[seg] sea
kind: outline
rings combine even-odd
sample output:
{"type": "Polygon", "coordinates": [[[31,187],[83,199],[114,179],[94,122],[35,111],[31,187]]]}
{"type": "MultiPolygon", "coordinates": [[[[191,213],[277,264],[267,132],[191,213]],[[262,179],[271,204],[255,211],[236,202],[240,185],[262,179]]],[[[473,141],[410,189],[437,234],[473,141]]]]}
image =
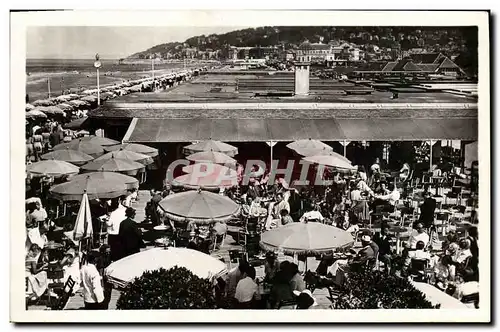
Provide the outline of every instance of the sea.
{"type": "MultiPolygon", "coordinates": [[[[58,96],[71,89],[89,89],[96,88],[97,84],[97,71],[94,65],[94,59],[27,59],[26,64],[26,94],[29,103],[39,99],[58,96]]],[[[120,83],[127,80],[132,80],[149,77],[153,76],[151,62],[148,60],[126,60],[122,62],[117,59],[101,59],[102,66],[99,70],[100,87],[103,87],[120,83]]],[[[183,69],[185,64],[181,61],[171,62],[155,62],[154,69],[156,75],[161,75],[174,71],[183,69]]],[[[186,68],[197,67],[200,63],[191,62],[186,64],[186,68]]]]}

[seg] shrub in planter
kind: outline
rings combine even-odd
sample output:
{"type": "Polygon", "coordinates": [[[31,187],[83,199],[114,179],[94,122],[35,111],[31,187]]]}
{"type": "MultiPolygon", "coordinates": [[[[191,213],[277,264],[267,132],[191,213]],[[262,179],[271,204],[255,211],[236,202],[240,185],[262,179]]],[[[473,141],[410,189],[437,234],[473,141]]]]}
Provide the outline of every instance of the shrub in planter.
{"type": "Polygon", "coordinates": [[[176,266],[168,270],[162,269],[145,272],[141,277],[137,278],[127,286],[121,294],[117,302],[117,309],[125,310],[128,309],[216,309],[216,303],[213,284],[207,279],[200,278],[185,268],[176,266]]]}
{"type": "Polygon", "coordinates": [[[385,273],[365,268],[360,268],[359,270],[351,272],[344,285],[337,290],[337,297],[332,299],[332,304],[335,309],[416,309],[428,309],[437,308],[428,301],[423,293],[418,290],[405,278],[401,278],[394,275],[386,275],[385,273]]]}

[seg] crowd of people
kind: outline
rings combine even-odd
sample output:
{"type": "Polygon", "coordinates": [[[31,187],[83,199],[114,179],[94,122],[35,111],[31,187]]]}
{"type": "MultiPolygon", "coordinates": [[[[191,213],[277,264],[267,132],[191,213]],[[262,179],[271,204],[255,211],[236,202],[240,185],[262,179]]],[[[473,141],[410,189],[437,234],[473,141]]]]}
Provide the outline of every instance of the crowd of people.
{"type": "MultiPolygon", "coordinates": [[[[427,281],[460,299],[478,282],[478,236],[476,227],[469,227],[463,235],[455,223],[439,224],[436,215],[438,208],[437,197],[431,192],[432,184],[425,184],[419,192],[411,184],[411,170],[406,163],[399,172],[385,173],[377,159],[368,172],[361,165],[355,173],[331,172],[332,185],[328,187],[306,186],[299,188],[292,187],[281,178],[271,184],[255,177],[249,185],[221,190],[220,194],[228,197],[241,205],[241,216],[233,221],[208,224],[174,221],[165,215],[159,204],[166,197],[180,190],[167,184],[159,191],[151,190],[151,199],[146,206],[146,220],[135,220],[136,212],[132,206],[137,197],[137,190],[130,190],[129,195],[110,200],[91,200],[94,238],[93,248],[100,248],[83,256],[71,234],[76,210],[69,208],[67,221],[54,222],[53,213],[45,211],[42,199],[35,199],[27,204],[26,225],[27,229],[26,256],[27,289],[33,298],[39,298],[48,291],[50,279],[62,270],[61,282],[70,276],[82,286],[87,309],[105,308],[109,300],[111,286],[106,281],[97,283],[97,279],[104,279],[104,268],[111,263],[138,252],[148,245],[158,245],[157,239],[146,239],[144,229],[159,229],[163,245],[183,246],[209,254],[218,248],[229,231],[228,226],[232,224],[239,225],[248,232],[257,234],[293,223],[324,223],[348,231],[360,246],[338,255],[322,255],[315,273],[319,277],[341,285],[352,266],[365,265],[404,277],[427,281]],[[106,234],[106,241],[101,238],[102,233],[106,234]],[[445,233],[444,241],[439,235],[445,233]],[[404,227],[408,218],[408,228],[404,227]],[[400,236],[401,232],[410,234],[400,236]]],[[[236,308],[262,307],[279,308],[293,302],[293,306],[302,309],[312,307],[316,300],[306,291],[303,278],[299,272],[299,265],[287,261],[279,263],[272,252],[266,257],[264,278],[256,277],[255,269],[246,260],[260,254],[256,252],[244,258],[237,269],[231,271],[219,287],[219,296],[230,300],[229,307],[236,308]],[[259,297],[264,293],[266,298],[265,305],[259,297]],[[262,292],[263,285],[270,288],[268,292],[262,292]]],[[[48,147],[60,142],[63,132],[57,122],[48,122],[48,147]]],[[[37,191],[39,197],[46,197],[42,191],[37,191]]]]}

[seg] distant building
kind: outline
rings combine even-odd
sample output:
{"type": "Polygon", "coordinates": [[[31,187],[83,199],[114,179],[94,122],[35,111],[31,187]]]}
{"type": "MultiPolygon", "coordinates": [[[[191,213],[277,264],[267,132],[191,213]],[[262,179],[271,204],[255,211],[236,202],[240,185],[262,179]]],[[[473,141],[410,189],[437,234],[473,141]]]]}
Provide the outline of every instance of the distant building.
{"type": "Polygon", "coordinates": [[[333,50],[334,49],[333,45],[329,44],[317,43],[311,43],[308,41],[306,41],[298,47],[296,54],[296,58],[298,61],[316,63],[324,63],[327,61],[331,61],[335,60],[335,54],[333,50]]]}

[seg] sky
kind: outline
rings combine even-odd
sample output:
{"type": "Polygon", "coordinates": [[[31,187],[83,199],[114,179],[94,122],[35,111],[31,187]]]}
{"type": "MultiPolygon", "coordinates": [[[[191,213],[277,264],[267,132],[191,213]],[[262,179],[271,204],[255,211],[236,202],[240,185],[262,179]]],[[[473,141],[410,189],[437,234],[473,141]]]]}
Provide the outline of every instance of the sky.
{"type": "Polygon", "coordinates": [[[150,27],[112,27],[69,26],[65,27],[30,27],[27,31],[27,59],[34,59],[52,58],[61,59],[80,59],[93,58],[98,53],[102,59],[112,59],[123,58],[135,53],[166,42],[183,41],[193,36],[223,33],[246,28],[244,27],[150,27]]]}

